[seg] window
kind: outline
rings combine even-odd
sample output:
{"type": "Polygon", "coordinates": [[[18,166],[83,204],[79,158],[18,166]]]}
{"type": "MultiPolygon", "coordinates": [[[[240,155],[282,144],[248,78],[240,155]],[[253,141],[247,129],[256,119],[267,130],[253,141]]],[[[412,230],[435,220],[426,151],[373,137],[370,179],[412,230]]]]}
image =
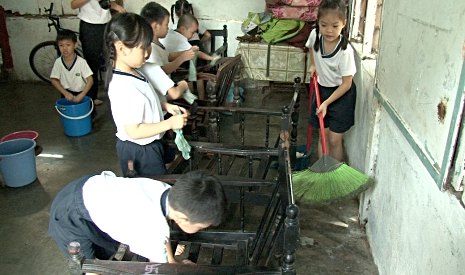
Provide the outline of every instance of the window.
{"type": "Polygon", "coordinates": [[[381,16],[382,0],[349,0],[349,30],[350,28],[349,36],[350,42],[362,43],[362,58],[373,58],[377,55],[381,16]]]}

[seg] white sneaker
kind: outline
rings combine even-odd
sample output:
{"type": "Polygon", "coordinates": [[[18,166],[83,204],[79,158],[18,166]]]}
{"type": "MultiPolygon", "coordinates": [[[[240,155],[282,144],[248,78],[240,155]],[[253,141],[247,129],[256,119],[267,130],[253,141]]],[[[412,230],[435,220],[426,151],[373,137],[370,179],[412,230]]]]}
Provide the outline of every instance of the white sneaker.
{"type": "Polygon", "coordinates": [[[104,102],[103,101],[99,99],[96,99],[93,101],[95,106],[99,106],[100,105],[104,102]]]}

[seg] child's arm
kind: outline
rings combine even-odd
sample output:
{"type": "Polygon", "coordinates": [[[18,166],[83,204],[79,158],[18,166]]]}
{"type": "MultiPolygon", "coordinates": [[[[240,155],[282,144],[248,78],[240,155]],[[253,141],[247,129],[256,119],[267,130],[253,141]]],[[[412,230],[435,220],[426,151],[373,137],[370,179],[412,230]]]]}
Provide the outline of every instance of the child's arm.
{"type": "MultiPolygon", "coordinates": [[[[203,44],[211,38],[211,35],[209,31],[208,33],[207,29],[202,35],[202,38],[200,40],[201,43],[203,44]]],[[[216,49],[211,49],[211,51],[213,51],[216,49]]]]}
{"type": "Polygon", "coordinates": [[[81,102],[84,97],[86,96],[93,84],[93,76],[91,75],[86,78],[86,84],[82,92],[77,95],[73,100],[73,102],[77,103],[81,102]]]}
{"type": "Polygon", "coordinates": [[[212,61],[212,60],[216,58],[213,56],[211,56],[203,52],[199,51],[197,53],[197,57],[204,60],[212,61]]]}
{"type": "Polygon", "coordinates": [[[186,81],[182,80],[177,83],[177,86],[174,86],[167,91],[167,98],[172,100],[177,99],[182,96],[183,93],[188,89],[188,85],[186,81]]]}
{"type": "Polygon", "coordinates": [[[311,61],[310,66],[308,71],[310,75],[311,78],[313,75],[316,71],[315,61],[314,58],[313,50],[311,47],[309,50],[310,59],[311,61]]]}
{"type": "Polygon", "coordinates": [[[347,92],[351,87],[353,78],[352,74],[348,76],[342,76],[342,84],[332,93],[330,97],[323,102],[321,104],[319,109],[318,107],[317,114],[322,111],[323,117],[326,115],[327,107],[332,103],[338,99],[347,92]]]}
{"type": "Polygon", "coordinates": [[[73,9],[77,9],[81,7],[90,1],[91,0],[72,0],[71,3],[71,8],[73,9]]]}
{"type": "Polygon", "coordinates": [[[178,261],[174,258],[174,254],[172,250],[171,243],[170,239],[168,239],[168,242],[166,243],[167,259],[168,257],[167,262],[170,263],[178,263],[178,261]]]}
{"type": "Polygon", "coordinates": [[[73,94],[72,94],[65,89],[64,88],[61,84],[59,80],[60,79],[55,78],[51,78],[51,82],[54,87],[69,101],[72,101],[74,97],[73,94]]]}
{"type": "Polygon", "coordinates": [[[194,50],[199,48],[196,46],[194,46],[188,50],[179,52],[174,52],[169,54],[169,58],[170,62],[169,63],[162,66],[163,71],[164,70],[166,74],[169,74],[173,72],[178,69],[181,65],[183,63],[186,61],[191,60],[194,56],[194,50]]]}
{"type": "Polygon", "coordinates": [[[127,11],[123,8],[123,7],[119,5],[114,1],[113,1],[111,2],[110,3],[111,9],[117,11],[118,13],[122,13],[127,11]]]}
{"type": "Polygon", "coordinates": [[[169,119],[156,123],[142,123],[124,126],[126,132],[131,139],[139,139],[151,137],[167,131],[173,129],[182,129],[187,123],[188,111],[185,109],[176,105],[171,104],[167,103],[162,103],[162,108],[168,112],[173,115],[169,119]],[[179,110],[183,113],[178,115],[175,110],[179,110]]]}

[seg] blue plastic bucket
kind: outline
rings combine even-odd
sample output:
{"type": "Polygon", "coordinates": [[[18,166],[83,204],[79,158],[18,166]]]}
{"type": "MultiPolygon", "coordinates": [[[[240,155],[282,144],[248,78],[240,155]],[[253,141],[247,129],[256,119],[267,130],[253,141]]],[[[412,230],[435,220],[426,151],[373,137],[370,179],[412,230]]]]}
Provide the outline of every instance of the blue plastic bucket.
{"type": "Polygon", "coordinates": [[[20,138],[3,142],[0,143],[0,173],[1,173],[6,186],[15,187],[20,187],[34,182],[37,177],[35,154],[35,149],[36,143],[33,139],[20,138]]]}
{"type": "Polygon", "coordinates": [[[62,122],[64,129],[66,135],[75,137],[85,135],[91,132],[92,128],[91,114],[93,110],[94,106],[92,101],[90,97],[85,96],[83,100],[79,103],[75,103],[64,98],[60,99],[56,103],[56,108],[61,117],[62,122]]]}

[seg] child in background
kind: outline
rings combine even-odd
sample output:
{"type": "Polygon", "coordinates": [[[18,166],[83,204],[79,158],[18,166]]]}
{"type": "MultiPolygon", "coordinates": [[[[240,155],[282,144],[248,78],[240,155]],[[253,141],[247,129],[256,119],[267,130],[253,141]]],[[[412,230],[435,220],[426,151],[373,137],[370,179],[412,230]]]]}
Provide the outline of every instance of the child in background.
{"type": "MultiPolygon", "coordinates": [[[[178,52],[187,50],[192,47],[188,41],[194,34],[198,28],[198,22],[196,18],[191,14],[185,14],[179,19],[176,30],[169,30],[166,38],[159,40],[165,47],[168,52],[178,52]]],[[[199,59],[211,61],[216,58],[201,51],[197,51],[197,56],[199,59]]],[[[204,98],[204,88],[203,81],[197,81],[197,90],[199,98],[202,99],[204,98]]],[[[190,81],[190,89],[193,90],[192,84],[190,81]]]]}
{"type": "Polygon", "coordinates": [[[75,49],[78,47],[77,36],[73,31],[67,29],[63,29],[58,32],[56,40],[61,55],[55,62],[50,76],[52,85],[61,93],[61,97],[79,104],[87,94],[93,84],[92,72],[86,61],[75,53],[75,49]]]}
{"type": "MultiPolygon", "coordinates": [[[[311,48],[310,52],[311,64],[309,71],[311,76],[316,71],[318,74],[318,83],[321,96],[321,106],[317,109],[315,95],[313,95],[311,111],[310,112],[309,123],[314,127],[319,127],[318,117],[318,113],[322,113],[324,120],[326,140],[328,140],[328,152],[330,156],[339,161],[343,160],[343,134],[354,125],[354,115],[356,99],[356,88],[353,82],[353,77],[356,72],[356,68],[353,49],[348,42],[347,34],[344,31],[347,21],[347,8],[343,0],[323,0],[319,6],[317,17],[317,24],[316,29],[312,30],[306,44],[306,48],[311,48]]],[[[322,156],[321,140],[319,143],[319,156],[322,156]]]]}
{"type": "Polygon", "coordinates": [[[186,51],[181,54],[172,62],[168,62],[169,58],[169,53],[165,51],[164,47],[159,41],[160,37],[165,37],[168,31],[169,12],[164,7],[157,3],[153,2],[150,2],[144,6],[141,12],[141,16],[148,21],[152,28],[153,33],[153,37],[151,45],[152,51],[146,62],[141,68],[142,71],[160,96],[160,100],[166,102],[167,99],[177,99],[188,89],[188,85],[186,81],[182,80],[175,85],[167,73],[170,73],[179,67],[184,61],[188,61],[194,57],[194,51],[191,49],[186,51]]]}
{"type": "Polygon", "coordinates": [[[159,4],[154,2],[148,2],[143,8],[140,15],[145,18],[151,25],[154,34],[152,44],[152,53],[149,59],[151,63],[161,66],[164,72],[169,75],[181,66],[186,61],[191,60],[194,56],[194,50],[198,50],[198,47],[192,47],[185,51],[169,53],[159,39],[165,38],[168,32],[169,14],[168,10],[159,4]]]}
{"type": "Polygon", "coordinates": [[[129,159],[133,161],[135,170],[142,176],[162,175],[168,173],[165,166],[163,145],[160,141],[166,131],[173,129],[180,129],[187,124],[188,113],[184,108],[165,102],[160,102],[159,98],[147,78],[138,70],[150,55],[153,33],[150,24],[142,17],[133,13],[121,13],[115,15],[108,24],[105,30],[104,38],[106,42],[104,46],[107,67],[106,79],[113,118],[117,129],[117,135],[116,149],[124,176],[127,172],[129,159]],[[163,109],[172,115],[169,119],[164,120],[163,109]],[[177,110],[182,114],[176,114],[177,110]]]}
{"type": "MultiPolygon", "coordinates": [[[[69,257],[67,246],[70,242],[77,241],[81,244],[81,252],[88,260],[97,258],[106,260],[115,254],[120,243],[128,245],[131,251],[146,258],[151,262],[166,263],[178,263],[173,255],[170,242],[170,227],[167,221],[172,220],[182,231],[191,234],[210,226],[217,226],[225,217],[227,201],[222,185],[217,178],[202,171],[195,171],[187,173],[181,176],[172,187],[165,183],[147,178],[127,178],[117,177],[111,171],[105,171],[98,175],[90,175],[71,182],[58,193],[51,206],[48,234],[55,239],[58,246],[65,256],[69,257]],[[108,206],[120,206],[122,198],[129,207],[122,207],[115,211],[111,211],[108,206]]],[[[183,260],[184,264],[193,264],[188,260],[183,260]]]]}
{"type": "MultiPolygon", "coordinates": [[[[173,25],[172,28],[173,30],[177,29],[177,23],[180,17],[185,14],[190,14],[194,15],[192,4],[185,0],[178,0],[172,5],[171,10],[171,17],[173,25]],[[175,22],[174,18],[176,16],[176,22],[175,22]]],[[[189,41],[190,45],[198,46],[201,52],[206,52],[203,44],[211,38],[211,34],[199,23],[197,32],[193,36],[189,41]],[[199,34],[203,36],[200,40],[199,34]]],[[[197,66],[203,66],[207,63],[203,60],[198,60],[197,66]]]]}
{"type": "MultiPolygon", "coordinates": [[[[61,54],[61,55],[55,62],[50,76],[52,85],[61,93],[61,97],[66,99],[75,103],[80,103],[89,92],[93,84],[93,74],[86,61],[74,52],[78,45],[76,32],[66,29],[62,29],[57,34],[56,41],[61,54]]],[[[94,108],[91,115],[93,124],[96,122],[97,110],[94,108]]]]}

